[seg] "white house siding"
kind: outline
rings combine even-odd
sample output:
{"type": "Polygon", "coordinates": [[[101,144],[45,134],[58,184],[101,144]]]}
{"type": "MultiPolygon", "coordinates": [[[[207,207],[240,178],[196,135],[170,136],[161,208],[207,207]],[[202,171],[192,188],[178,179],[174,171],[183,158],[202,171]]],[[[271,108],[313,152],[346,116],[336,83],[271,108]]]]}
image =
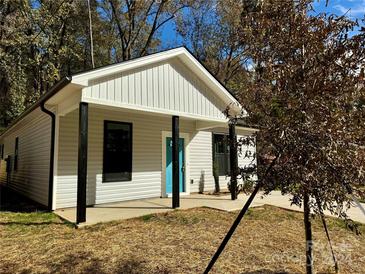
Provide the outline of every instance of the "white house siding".
{"type": "MultiPolygon", "coordinates": [[[[127,200],[161,196],[162,168],[162,131],[171,131],[171,117],[155,116],[102,109],[89,106],[88,183],[87,200],[88,204],[97,204],[127,200]],[[103,130],[104,120],[128,122],[133,123],[133,151],[132,180],[125,182],[114,182],[102,183],[103,150],[103,130]]],[[[78,124],[78,110],[60,118],[60,127],[58,161],[58,169],[56,199],[56,208],[76,206],[77,180],[78,124]]],[[[211,132],[195,132],[195,121],[180,119],[180,132],[190,134],[190,160],[188,165],[190,169],[190,177],[185,179],[188,185],[193,179],[193,184],[189,185],[192,193],[198,191],[202,173],[204,176],[204,190],[214,190],[214,183],[212,172],[212,155],[211,132]]]]}
{"type": "MultiPolygon", "coordinates": [[[[4,158],[10,154],[12,161],[11,181],[8,186],[22,194],[44,205],[48,204],[48,194],[49,172],[51,125],[51,120],[49,116],[37,108],[8,132],[5,133],[0,139],[0,144],[4,144],[4,158]],[[19,138],[18,149],[18,168],[15,172],[13,167],[14,163],[15,139],[17,136],[19,138]]],[[[5,161],[1,161],[1,174],[0,179],[2,184],[6,182],[6,177],[3,172],[5,168],[5,161]]]]}
{"type": "MultiPolygon", "coordinates": [[[[248,147],[242,147],[242,149],[241,153],[238,154],[238,165],[241,169],[242,168],[251,164],[252,164],[252,158],[248,157],[245,157],[246,152],[249,152],[253,155],[256,151],[256,147],[254,146],[250,146],[248,147]]],[[[226,176],[219,176],[219,180],[220,186],[222,189],[226,189],[227,187],[227,185],[230,179],[230,177],[226,176]]],[[[244,137],[244,135],[237,135],[237,140],[238,140],[242,137],[244,137]]],[[[256,159],[254,159],[253,164],[256,164],[256,159]]]]}
{"type": "Polygon", "coordinates": [[[105,77],[91,82],[89,86],[83,90],[82,101],[96,102],[102,104],[121,106],[131,106],[153,111],[166,112],[171,111],[213,119],[220,119],[224,120],[225,116],[222,112],[227,106],[199,79],[184,65],[180,62],[170,60],[169,62],[156,64],[136,70],[116,74],[110,77],[105,77]]]}
{"type": "Polygon", "coordinates": [[[191,141],[190,154],[190,173],[191,177],[194,181],[194,183],[190,185],[191,192],[208,191],[214,190],[213,166],[212,149],[212,132],[198,131],[194,137],[191,141]]]}
{"type": "Polygon", "coordinates": [[[55,197],[56,201],[56,208],[72,206],[76,206],[77,188],[77,176],[78,142],[78,128],[79,124],[78,117],[78,109],[64,116],[59,117],[59,125],[58,148],[57,171],[57,176],[55,180],[56,193],[55,197]]]}
{"type": "Polygon", "coordinates": [[[6,164],[5,160],[1,160],[0,158],[0,184],[4,184],[6,181],[6,164]]]}

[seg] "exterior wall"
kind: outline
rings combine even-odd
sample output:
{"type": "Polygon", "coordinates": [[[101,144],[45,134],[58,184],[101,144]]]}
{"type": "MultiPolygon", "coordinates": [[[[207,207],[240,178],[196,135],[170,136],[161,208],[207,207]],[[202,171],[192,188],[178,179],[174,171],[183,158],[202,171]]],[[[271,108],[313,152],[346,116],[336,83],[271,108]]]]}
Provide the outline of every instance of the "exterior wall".
{"type": "MultiPolygon", "coordinates": [[[[77,168],[78,150],[78,128],[79,124],[78,115],[78,109],[64,116],[59,117],[59,125],[58,146],[56,154],[58,155],[57,164],[57,176],[54,178],[56,191],[55,198],[56,208],[76,206],[77,188],[77,168]]],[[[90,191],[90,184],[88,184],[88,194],[90,191]]],[[[89,203],[88,199],[86,203],[89,203]]]]}
{"type": "MultiPolygon", "coordinates": [[[[88,180],[87,204],[97,204],[127,200],[161,196],[161,190],[162,172],[162,131],[171,131],[171,117],[154,116],[143,114],[108,110],[89,106],[88,180]],[[103,143],[103,128],[104,120],[129,122],[133,124],[133,130],[132,181],[102,183],[103,143]]],[[[58,171],[56,189],[56,208],[72,207],[76,205],[77,181],[78,126],[78,109],[60,119],[58,162],[58,171]]],[[[211,132],[195,132],[195,121],[180,119],[180,132],[190,134],[190,160],[188,165],[190,176],[186,180],[186,184],[190,184],[190,192],[198,192],[200,182],[202,178],[200,174],[204,174],[204,190],[214,190],[214,180],[212,174],[212,155],[211,132]],[[193,184],[189,183],[193,180],[193,184]]]]}
{"type": "MultiPolygon", "coordinates": [[[[148,115],[107,110],[99,108],[89,107],[89,135],[87,204],[96,204],[151,197],[157,197],[161,196],[162,168],[162,131],[171,131],[171,117],[152,116],[148,115]],[[133,123],[133,161],[132,182],[102,183],[103,125],[104,120],[124,121],[133,123]]],[[[48,199],[48,183],[51,123],[50,118],[38,109],[26,117],[21,123],[0,139],[0,144],[4,143],[4,156],[11,155],[13,160],[15,144],[15,138],[19,137],[18,171],[12,173],[10,187],[17,191],[42,204],[47,205],[48,199]]],[[[57,176],[55,180],[56,196],[56,208],[76,206],[77,180],[78,126],[78,110],[76,110],[60,119],[57,176]]],[[[212,133],[205,131],[195,131],[195,121],[180,119],[180,133],[189,133],[190,141],[189,162],[187,166],[189,170],[189,177],[185,179],[190,188],[190,192],[207,191],[214,191],[214,180],[212,174],[212,133]]],[[[5,168],[5,161],[1,161],[0,168],[0,183],[6,183],[5,168]]],[[[220,187],[225,190],[229,178],[220,176],[220,187]]],[[[239,166],[248,164],[248,160],[239,157],[239,166]]]]}
{"type": "MultiPolygon", "coordinates": [[[[30,198],[44,205],[48,204],[48,194],[50,149],[51,127],[51,118],[38,108],[29,114],[12,129],[0,138],[0,144],[4,144],[4,158],[10,155],[12,160],[11,162],[12,166],[11,177],[9,187],[30,198]],[[15,140],[17,136],[19,138],[18,149],[18,169],[14,172],[14,160],[15,140]]],[[[5,161],[1,161],[1,170],[0,183],[6,183],[5,166],[5,161]]]]}
{"type": "Polygon", "coordinates": [[[180,62],[172,61],[165,63],[160,63],[140,69],[117,74],[110,77],[105,77],[89,83],[91,85],[83,90],[82,101],[98,103],[108,105],[129,107],[155,111],[163,113],[174,112],[182,113],[216,120],[225,120],[225,116],[222,112],[227,106],[199,79],[184,65],[180,62]]]}
{"type": "MultiPolygon", "coordinates": [[[[5,184],[6,182],[6,164],[5,160],[1,160],[0,158],[0,184],[5,184]]],[[[5,153],[4,156],[5,158],[5,153]]]]}
{"type": "MultiPolygon", "coordinates": [[[[245,157],[246,150],[247,151],[254,153],[256,152],[256,147],[249,146],[251,147],[242,147],[242,152],[238,154],[238,165],[241,169],[242,168],[251,164],[252,159],[245,157]]],[[[228,176],[219,176],[219,182],[221,189],[227,189],[227,185],[230,179],[230,177],[228,176]]],[[[238,140],[245,135],[237,135],[237,140],[238,140]]],[[[256,160],[253,162],[256,163],[256,160]]],[[[240,183],[239,180],[238,183],[240,183]]]]}
{"type": "Polygon", "coordinates": [[[213,174],[213,164],[212,141],[212,133],[204,131],[198,131],[197,133],[191,141],[190,158],[190,173],[191,177],[194,181],[194,183],[190,185],[190,192],[211,191],[215,189],[213,174]]]}

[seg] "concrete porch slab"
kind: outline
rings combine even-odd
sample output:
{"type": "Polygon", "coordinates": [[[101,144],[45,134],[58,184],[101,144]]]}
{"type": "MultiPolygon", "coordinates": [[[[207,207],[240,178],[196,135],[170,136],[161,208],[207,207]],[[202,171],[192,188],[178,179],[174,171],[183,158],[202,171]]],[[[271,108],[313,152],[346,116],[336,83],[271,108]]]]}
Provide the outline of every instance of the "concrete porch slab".
{"type": "MultiPolygon", "coordinates": [[[[145,199],[113,203],[98,205],[87,208],[86,217],[87,221],[79,227],[105,222],[134,218],[150,214],[172,211],[171,204],[171,198],[151,198],[145,199]]],[[[215,195],[192,194],[188,196],[181,196],[180,201],[180,209],[187,209],[199,207],[207,207],[225,211],[234,211],[242,209],[248,198],[248,195],[240,194],[237,200],[233,201],[230,199],[230,195],[215,196],[215,195]]],[[[290,210],[303,211],[300,207],[290,205],[289,196],[283,196],[279,191],[273,191],[270,195],[263,197],[259,194],[252,203],[251,207],[261,206],[265,204],[276,206],[290,210]]],[[[60,217],[74,223],[76,222],[76,208],[57,209],[55,212],[60,217]]],[[[348,214],[354,221],[365,223],[365,217],[359,208],[353,207],[349,209],[348,214]]],[[[324,213],[330,215],[329,211],[324,213]]]]}
{"type": "MultiPolygon", "coordinates": [[[[172,203],[171,198],[151,198],[145,199],[128,201],[96,205],[92,207],[88,207],[86,211],[87,221],[80,226],[82,226],[111,221],[127,219],[144,216],[150,214],[172,211],[171,205],[172,203]]],[[[195,194],[187,196],[180,196],[180,209],[187,209],[199,207],[208,207],[226,211],[240,210],[247,199],[242,199],[242,197],[234,201],[230,200],[230,196],[218,196],[210,195],[195,194]]],[[[54,212],[62,218],[74,223],[76,222],[76,208],[58,209],[54,212]]]]}

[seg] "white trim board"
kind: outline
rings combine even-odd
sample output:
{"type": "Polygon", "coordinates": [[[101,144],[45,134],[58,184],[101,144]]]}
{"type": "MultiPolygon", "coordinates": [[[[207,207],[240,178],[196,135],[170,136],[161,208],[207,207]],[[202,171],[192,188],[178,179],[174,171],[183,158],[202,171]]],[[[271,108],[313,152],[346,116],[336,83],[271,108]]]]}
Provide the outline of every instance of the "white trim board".
{"type": "Polygon", "coordinates": [[[152,113],[158,115],[167,116],[165,115],[172,116],[179,116],[180,118],[184,118],[194,120],[219,123],[228,123],[228,119],[214,119],[210,117],[193,114],[190,114],[186,112],[174,111],[165,109],[148,107],[144,106],[129,104],[115,102],[113,101],[96,99],[87,97],[82,99],[82,102],[88,103],[95,107],[102,108],[108,108],[106,109],[115,108],[115,110],[120,109],[129,112],[135,111],[140,112],[147,112],[152,113]]]}

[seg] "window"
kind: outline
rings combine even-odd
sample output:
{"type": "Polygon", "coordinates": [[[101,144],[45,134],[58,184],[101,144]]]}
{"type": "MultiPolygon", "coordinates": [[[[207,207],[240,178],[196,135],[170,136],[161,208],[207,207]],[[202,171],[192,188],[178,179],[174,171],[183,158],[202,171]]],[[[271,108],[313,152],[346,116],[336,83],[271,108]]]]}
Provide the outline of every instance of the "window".
{"type": "Polygon", "coordinates": [[[230,160],[229,143],[229,139],[228,135],[222,134],[213,134],[213,160],[216,165],[218,168],[218,172],[219,176],[223,176],[231,174],[230,173],[230,160]]]}
{"type": "Polygon", "coordinates": [[[130,181],[132,176],[132,124],[122,122],[104,121],[104,145],[103,168],[103,182],[130,181]]]}
{"type": "Polygon", "coordinates": [[[14,171],[17,171],[18,165],[18,147],[19,139],[20,138],[16,137],[15,142],[14,160],[14,171]]]}

